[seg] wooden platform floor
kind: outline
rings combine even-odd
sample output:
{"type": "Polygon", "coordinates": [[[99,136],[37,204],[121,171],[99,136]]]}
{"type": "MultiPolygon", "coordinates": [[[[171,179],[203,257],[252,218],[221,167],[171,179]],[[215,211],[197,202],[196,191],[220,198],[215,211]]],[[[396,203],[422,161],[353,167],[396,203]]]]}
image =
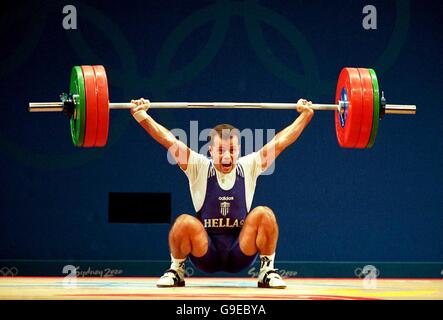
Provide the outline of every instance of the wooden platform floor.
{"type": "Polygon", "coordinates": [[[43,300],[47,299],[56,300],[60,299],[67,300],[79,299],[83,300],[134,299],[188,299],[209,300],[240,299],[244,300],[273,299],[323,299],[327,300],[334,299],[394,299],[398,300],[411,299],[436,299],[443,300],[443,279],[377,279],[376,282],[370,283],[357,279],[318,279],[296,278],[286,279],[288,285],[287,289],[265,289],[257,288],[256,280],[251,278],[186,278],[186,287],[180,288],[158,288],[154,285],[158,279],[149,277],[143,278],[126,277],[100,278],[79,278],[70,283],[65,278],[57,277],[1,277],[0,282],[0,300],[10,299],[17,300],[30,299],[43,300]]]}

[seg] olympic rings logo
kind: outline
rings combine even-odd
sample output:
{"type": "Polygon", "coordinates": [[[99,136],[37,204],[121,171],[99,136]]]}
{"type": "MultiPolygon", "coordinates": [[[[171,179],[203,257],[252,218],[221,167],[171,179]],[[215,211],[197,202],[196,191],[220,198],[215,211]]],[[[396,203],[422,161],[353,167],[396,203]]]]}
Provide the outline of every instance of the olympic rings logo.
{"type": "Polygon", "coordinates": [[[4,267],[0,268],[0,276],[9,276],[13,277],[18,275],[18,268],[14,267],[9,268],[7,267],[4,267]]]}

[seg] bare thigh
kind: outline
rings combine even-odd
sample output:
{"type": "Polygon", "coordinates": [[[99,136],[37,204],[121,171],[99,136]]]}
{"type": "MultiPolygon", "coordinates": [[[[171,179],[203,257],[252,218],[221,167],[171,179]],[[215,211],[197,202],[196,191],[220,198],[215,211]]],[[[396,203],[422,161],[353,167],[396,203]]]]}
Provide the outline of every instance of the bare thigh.
{"type": "Polygon", "coordinates": [[[239,236],[239,242],[241,251],[246,255],[251,256],[258,252],[266,255],[275,253],[278,237],[278,225],[274,214],[272,210],[265,206],[258,206],[252,210],[248,215],[243,226],[239,236]]]}
{"type": "Polygon", "coordinates": [[[195,217],[188,214],[183,214],[178,216],[170,230],[169,235],[169,244],[171,252],[174,258],[184,258],[190,254],[197,257],[203,256],[208,251],[208,235],[202,223],[195,217]]]}

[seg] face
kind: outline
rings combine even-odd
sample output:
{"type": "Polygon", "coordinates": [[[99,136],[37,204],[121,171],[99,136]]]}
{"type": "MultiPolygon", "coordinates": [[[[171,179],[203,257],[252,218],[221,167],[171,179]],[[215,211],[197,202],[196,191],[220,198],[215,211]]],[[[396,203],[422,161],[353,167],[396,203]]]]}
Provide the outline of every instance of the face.
{"type": "Polygon", "coordinates": [[[238,158],[240,147],[238,137],[234,136],[227,138],[222,139],[220,136],[216,135],[211,146],[209,146],[209,149],[215,168],[219,171],[223,173],[227,173],[231,172],[234,168],[236,164],[238,158]]]}

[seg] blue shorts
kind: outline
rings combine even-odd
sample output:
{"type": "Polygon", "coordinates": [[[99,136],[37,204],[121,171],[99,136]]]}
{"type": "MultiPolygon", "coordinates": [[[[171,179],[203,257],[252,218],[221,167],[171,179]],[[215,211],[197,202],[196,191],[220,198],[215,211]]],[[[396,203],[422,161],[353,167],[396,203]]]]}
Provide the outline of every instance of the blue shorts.
{"type": "Polygon", "coordinates": [[[237,273],[248,267],[253,265],[258,255],[258,252],[254,255],[250,256],[245,255],[240,249],[239,242],[239,234],[208,234],[208,251],[203,257],[196,257],[192,255],[189,256],[191,261],[197,269],[205,272],[212,273],[222,271],[232,273],[237,273]]]}

